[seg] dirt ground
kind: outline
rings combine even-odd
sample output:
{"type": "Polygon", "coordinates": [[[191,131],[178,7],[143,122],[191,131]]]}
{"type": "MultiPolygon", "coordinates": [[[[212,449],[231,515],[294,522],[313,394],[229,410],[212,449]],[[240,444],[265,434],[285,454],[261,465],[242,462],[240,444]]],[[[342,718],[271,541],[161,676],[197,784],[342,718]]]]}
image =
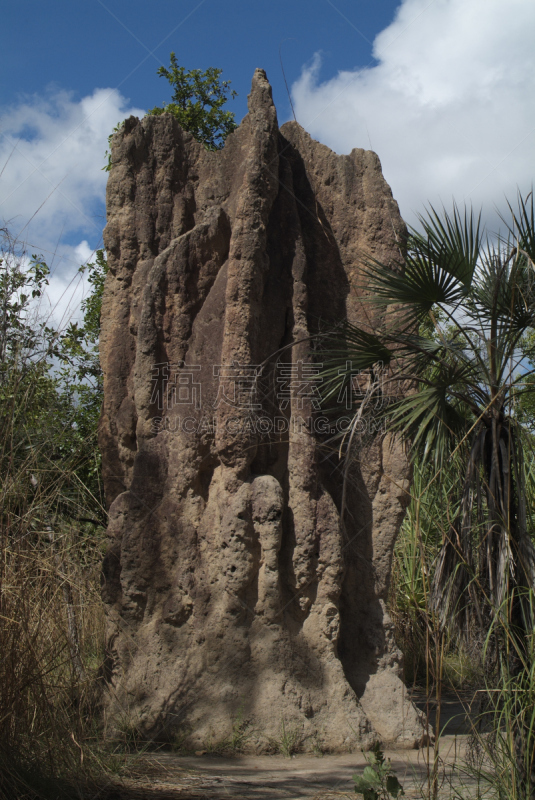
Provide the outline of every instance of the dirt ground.
{"type": "MultiPolygon", "coordinates": [[[[318,755],[298,754],[291,757],[243,755],[228,757],[207,754],[183,756],[168,752],[132,754],[123,778],[102,789],[100,800],[217,800],[225,798],[235,800],[332,800],[345,797],[355,797],[352,776],[362,772],[366,764],[366,754],[318,755]]],[[[469,798],[475,796],[477,788],[473,779],[464,767],[468,760],[470,719],[466,712],[469,705],[466,698],[448,697],[443,699],[440,717],[442,730],[438,755],[438,798],[469,798]]],[[[432,745],[419,750],[386,750],[386,755],[404,789],[406,798],[430,797],[432,767],[436,754],[432,745]]],[[[428,712],[430,720],[434,723],[436,710],[434,702],[427,703],[424,696],[416,696],[416,703],[428,712]]]]}

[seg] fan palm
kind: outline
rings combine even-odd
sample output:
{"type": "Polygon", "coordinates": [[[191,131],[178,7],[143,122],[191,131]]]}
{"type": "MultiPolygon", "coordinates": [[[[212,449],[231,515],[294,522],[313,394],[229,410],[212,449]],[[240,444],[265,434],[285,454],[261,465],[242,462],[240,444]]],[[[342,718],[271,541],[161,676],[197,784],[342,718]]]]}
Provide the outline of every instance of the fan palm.
{"type": "Polygon", "coordinates": [[[535,581],[535,552],[530,535],[526,505],[524,444],[526,435],[516,410],[523,394],[531,389],[535,348],[529,334],[535,326],[535,227],[533,193],[524,199],[519,195],[518,210],[511,207],[506,236],[491,240],[483,231],[478,216],[454,206],[452,214],[429,209],[420,219],[420,230],[411,229],[406,250],[397,265],[366,258],[367,302],[387,310],[380,329],[345,325],[328,344],[328,365],[322,376],[326,402],[340,396],[342,389],[354,392],[364,381],[354,378],[354,370],[368,372],[367,391],[357,394],[352,426],[344,441],[349,449],[358,426],[367,414],[386,416],[390,430],[396,430],[410,442],[412,454],[433,466],[436,481],[445,462],[453,457],[461,464],[456,509],[436,563],[431,602],[442,624],[466,630],[475,623],[482,628],[504,613],[510,626],[519,634],[534,629],[529,600],[535,581]],[[378,412],[377,395],[385,401],[378,412]]]}

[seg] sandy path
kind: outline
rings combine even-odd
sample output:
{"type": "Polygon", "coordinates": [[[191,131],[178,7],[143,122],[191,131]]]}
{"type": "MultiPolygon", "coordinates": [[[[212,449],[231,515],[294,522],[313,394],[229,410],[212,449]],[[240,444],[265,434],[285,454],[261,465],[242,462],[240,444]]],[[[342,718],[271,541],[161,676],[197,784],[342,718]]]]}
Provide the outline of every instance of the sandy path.
{"type": "MultiPolygon", "coordinates": [[[[291,757],[243,755],[230,757],[205,754],[184,756],[168,752],[131,755],[126,772],[120,781],[102,791],[98,800],[220,800],[330,800],[347,797],[356,798],[352,776],[362,773],[366,760],[363,753],[319,756],[300,754],[291,757]]],[[[465,800],[476,795],[474,780],[462,768],[466,761],[467,735],[470,725],[465,713],[467,702],[451,696],[442,702],[441,723],[445,733],[440,740],[438,780],[440,798],[461,797],[465,800]],[[452,792],[453,785],[458,793],[452,792]]],[[[430,775],[435,754],[432,747],[419,750],[389,750],[385,753],[404,789],[406,798],[429,797],[430,775]]],[[[412,696],[422,710],[427,710],[431,722],[435,722],[434,701],[427,706],[424,696],[412,696]]]]}
{"type": "MultiPolygon", "coordinates": [[[[354,797],[352,775],[362,772],[366,763],[363,754],[327,755],[322,756],[298,755],[288,759],[281,756],[241,756],[230,758],[215,756],[179,756],[168,752],[134,757],[127,775],[106,797],[121,800],[175,800],[231,798],[235,800],[327,800],[343,797],[354,797]]],[[[428,794],[427,750],[414,751],[387,751],[385,755],[389,758],[408,798],[421,798],[428,794]]],[[[468,798],[474,788],[473,782],[451,767],[455,762],[459,765],[465,756],[466,737],[444,736],[441,741],[441,766],[439,772],[440,797],[451,797],[451,783],[468,798]]],[[[433,749],[428,753],[432,762],[433,749]]]]}

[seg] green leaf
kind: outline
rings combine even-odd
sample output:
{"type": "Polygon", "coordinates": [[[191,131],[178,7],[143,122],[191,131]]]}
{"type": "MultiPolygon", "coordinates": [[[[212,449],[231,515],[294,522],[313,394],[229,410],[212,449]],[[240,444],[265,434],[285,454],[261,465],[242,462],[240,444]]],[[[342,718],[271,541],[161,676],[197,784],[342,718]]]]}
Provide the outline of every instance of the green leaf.
{"type": "Polygon", "coordinates": [[[533,188],[524,199],[518,190],[517,200],[518,212],[514,211],[510,203],[508,202],[509,209],[511,214],[511,223],[501,217],[508,229],[510,235],[509,239],[523,250],[534,263],[535,261],[535,210],[533,188]]]}
{"type": "Polygon", "coordinates": [[[377,769],[370,765],[365,767],[363,773],[363,777],[367,782],[373,786],[379,784],[380,780],[377,769]]]}
{"type": "Polygon", "coordinates": [[[424,215],[418,217],[423,230],[423,234],[412,228],[411,237],[417,248],[423,245],[423,249],[434,262],[449,272],[462,283],[465,289],[469,289],[481,252],[483,233],[481,229],[481,212],[475,219],[473,210],[465,208],[463,216],[454,202],[452,216],[443,209],[442,216],[431,205],[424,215]]]}
{"type": "Polygon", "coordinates": [[[371,788],[367,782],[356,776],[354,776],[353,779],[355,781],[355,785],[354,789],[355,793],[363,795],[364,800],[378,800],[379,796],[378,792],[375,789],[371,788]]]}
{"type": "Polygon", "coordinates": [[[387,790],[393,797],[397,797],[404,794],[403,788],[398,779],[396,775],[388,775],[386,782],[386,786],[387,790]]]}

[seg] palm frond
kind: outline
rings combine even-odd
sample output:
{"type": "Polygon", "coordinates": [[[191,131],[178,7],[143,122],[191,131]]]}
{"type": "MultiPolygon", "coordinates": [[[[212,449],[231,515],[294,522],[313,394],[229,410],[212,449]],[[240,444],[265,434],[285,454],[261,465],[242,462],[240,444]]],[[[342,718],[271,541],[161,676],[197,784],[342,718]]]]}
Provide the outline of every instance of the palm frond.
{"type": "Polygon", "coordinates": [[[420,216],[421,231],[412,228],[406,254],[402,265],[385,264],[373,258],[364,259],[365,273],[368,279],[370,294],[366,297],[367,301],[380,306],[401,305],[403,318],[407,324],[421,322],[435,305],[454,306],[463,300],[469,291],[481,248],[480,216],[475,220],[473,213],[466,210],[463,217],[455,205],[452,217],[445,213],[442,219],[431,205],[426,216],[420,216]]]}
{"type": "Polygon", "coordinates": [[[403,271],[393,272],[390,267],[370,258],[366,263],[366,274],[369,280],[370,296],[366,299],[373,304],[384,306],[402,303],[406,316],[412,316],[415,321],[421,321],[436,304],[455,304],[464,294],[464,287],[455,274],[455,256],[444,251],[439,262],[435,257],[435,249],[423,240],[408,250],[403,271]]]}
{"type": "Polygon", "coordinates": [[[353,382],[359,375],[375,368],[383,369],[390,364],[392,357],[392,351],[384,341],[384,337],[380,334],[371,333],[349,323],[346,323],[322,338],[320,353],[322,361],[327,365],[321,372],[321,391],[324,410],[327,410],[327,403],[334,401],[339,404],[342,396],[351,398],[353,393],[353,382]]]}
{"type": "Polygon", "coordinates": [[[490,245],[483,255],[473,283],[472,296],[478,320],[481,324],[489,326],[493,323],[509,333],[522,333],[535,325],[535,271],[527,265],[525,258],[518,257],[514,260],[503,254],[500,249],[490,245]]]}
{"type": "Polygon", "coordinates": [[[511,216],[512,221],[511,223],[500,214],[500,217],[505,224],[513,240],[517,245],[531,260],[532,264],[535,263],[535,212],[533,188],[524,199],[518,190],[517,200],[518,210],[516,214],[511,204],[507,201],[511,216]]]}
{"type": "Polygon", "coordinates": [[[463,285],[465,290],[469,290],[480,255],[483,233],[481,227],[481,212],[475,218],[473,210],[465,208],[463,216],[455,203],[453,209],[453,214],[449,215],[444,209],[441,216],[431,204],[425,215],[419,215],[419,220],[424,233],[420,233],[415,229],[411,228],[411,235],[414,241],[422,243],[425,252],[438,264],[443,263],[463,285]]]}
{"type": "MultiPolygon", "coordinates": [[[[459,401],[452,399],[450,391],[452,385],[444,374],[442,383],[434,382],[397,401],[390,411],[389,419],[393,430],[396,430],[412,442],[412,454],[421,458],[423,462],[430,458],[434,461],[436,468],[440,469],[446,459],[461,431],[466,430],[466,412],[459,401]]],[[[456,375],[452,373],[449,377],[455,382],[456,375]]]]}

